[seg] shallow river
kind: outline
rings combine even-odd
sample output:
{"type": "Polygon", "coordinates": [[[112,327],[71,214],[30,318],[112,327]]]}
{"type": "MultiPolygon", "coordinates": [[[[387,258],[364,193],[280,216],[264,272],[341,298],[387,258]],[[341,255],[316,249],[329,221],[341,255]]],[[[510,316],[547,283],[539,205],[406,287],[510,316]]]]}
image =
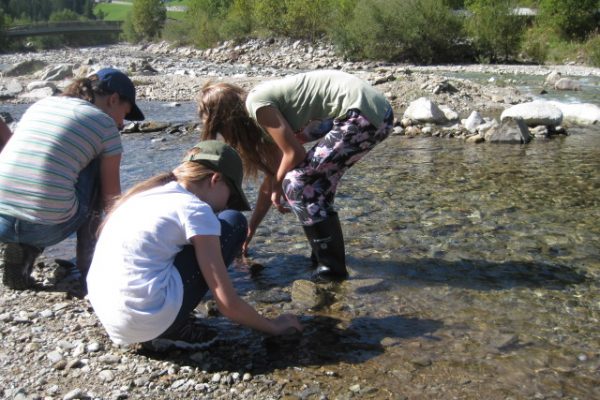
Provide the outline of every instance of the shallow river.
{"type": "MultiPolygon", "coordinates": [[[[290,300],[289,288],[295,280],[308,277],[308,249],[302,232],[291,215],[269,214],[255,237],[248,261],[235,263],[231,272],[241,293],[268,314],[285,310],[299,314],[307,327],[303,336],[291,345],[275,342],[275,350],[256,345],[256,337],[227,324],[226,329],[240,350],[233,362],[255,371],[268,370],[309,397],[326,384],[332,392],[352,392],[360,398],[600,398],[600,180],[600,133],[597,129],[570,129],[570,135],[549,140],[536,139],[528,145],[467,144],[456,139],[391,137],[348,172],[341,182],[336,202],[343,225],[351,279],[334,289],[331,305],[320,310],[306,310],[290,300]],[[254,274],[248,272],[252,263],[260,263],[266,268],[254,274]]],[[[124,135],[125,151],[123,170],[124,186],[174,166],[195,136],[124,135]]],[[[48,250],[48,256],[69,256],[71,242],[48,250]]],[[[246,184],[251,201],[256,195],[255,184],[246,184]]]]}
{"type": "MultiPolygon", "coordinates": [[[[308,327],[301,341],[273,359],[245,332],[236,337],[248,346],[247,354],[235,359],[253,370],[280,368],[273,373],[302,383],[316,375],[341,391],[357,383],[366,397],[394,398],[394,392],[414,397],[505,398],[597,398],[600,394],[600,336],[598,329],[600,314],[600,203],[600,134],[596,131],[571,130],[571,136],[535,141],[527,145],[468,145],[455,139],[391,137],[345,175],[336,200],[344,229],[351,279],[337,288],[333,304],[318,311],[305,310],[290,301],[289,289],[293,281],[309,276],[306,242],[293,217],[270,213],[255,238],[249,260],[235,264],[232,273],[238,290],[269,313],[286,310],[300,314],[308,327]],[[252,275],[248,272],[250,263],[260,263],[266,268],[252,275]]],[[[196,138],[167,136],[160,142],[149,135],[124,135],[126,150],[123,169],[125,186],[172,166],[196,138]]],[[[255,198],[254,185],[248,184],[249,197],[255,198]]],[[[64,246],[49,251],[60,257],[64,246]]],[[[229,326],[231,336],[237,331],[229,326]]]]}

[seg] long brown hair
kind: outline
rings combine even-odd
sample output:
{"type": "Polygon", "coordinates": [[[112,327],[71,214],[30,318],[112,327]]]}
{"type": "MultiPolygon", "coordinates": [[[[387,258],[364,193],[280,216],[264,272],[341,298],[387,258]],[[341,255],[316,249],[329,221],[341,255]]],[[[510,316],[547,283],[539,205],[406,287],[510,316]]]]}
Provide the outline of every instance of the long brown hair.
{"type": "MultiPolygon", "coordinates": [[[[159,174],[145,180],[136,184],[118,198],[113,204],[103,221],[98,230],[98,234],[100,233],[108,220],[113,214],[116,209],[136,194],[161,186],[173,181],[182,182],[199,182],[212,176],[216,172],[201,163],[190,161],[184,161],[170,172],[159,174]]],[[[186,152],[185,159],[202,150],[195,147],[186,152]]]]}
{"type": "Polygon", "coordinates": [[[217,139],[217,135],[221,134],[225,142],[237,150],[243,160],[246,176],[256,177],[259,170],[270,175],[275,175],[276,170],[274,166],[279,157],[280,151],[276,145],[262,129],[249,115],[245,107],[246,92],[242,88],[232,84],[221,82],[216,83],[208,82],[203,87],[198,96],[198,112],[203,122],[202,140],[217,139]]]}

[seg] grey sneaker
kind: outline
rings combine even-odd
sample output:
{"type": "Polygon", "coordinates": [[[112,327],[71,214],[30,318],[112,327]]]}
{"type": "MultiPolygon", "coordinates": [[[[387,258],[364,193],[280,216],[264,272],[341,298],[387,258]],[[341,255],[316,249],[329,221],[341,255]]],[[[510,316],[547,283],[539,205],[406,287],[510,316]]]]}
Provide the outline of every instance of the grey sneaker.
{"type": "Polygon", "coordinates": [[[14,243],[0,243],[0,266],[3,270],[3,274],[2,283],[7,287],[16,290],[22,290],[27,289],[33,286],[33,280],[30,275],[32,271],[35,260],[43,250],[29,245],[14,243]]]}
{"type": "Polygon", "coordinates": [[[215,330],[202,324],[195,318],[192,317],[175,332],[157,338],[140,344],[143,349],[155,352],[164,352],[173,348],[196,351],[206,349],[215,343],[218,339],[218,332],[215,330]]]}

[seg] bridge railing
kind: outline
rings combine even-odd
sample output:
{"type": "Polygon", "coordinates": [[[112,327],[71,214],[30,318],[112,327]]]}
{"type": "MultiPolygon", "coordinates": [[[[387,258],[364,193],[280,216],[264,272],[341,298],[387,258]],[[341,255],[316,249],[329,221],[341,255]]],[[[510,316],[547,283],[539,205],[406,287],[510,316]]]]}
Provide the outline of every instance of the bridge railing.
{"type": "Polygon", "coordinates": [[[52,34],[58,34],[74,32],[96,32],[100,31],[111,32],[120,32],[122,29],[122,21],[73,21],[51,22],[46,22],[23,25],[15,25],[5,30],[5,34],[10,37],[43,35],[52,34]]]}

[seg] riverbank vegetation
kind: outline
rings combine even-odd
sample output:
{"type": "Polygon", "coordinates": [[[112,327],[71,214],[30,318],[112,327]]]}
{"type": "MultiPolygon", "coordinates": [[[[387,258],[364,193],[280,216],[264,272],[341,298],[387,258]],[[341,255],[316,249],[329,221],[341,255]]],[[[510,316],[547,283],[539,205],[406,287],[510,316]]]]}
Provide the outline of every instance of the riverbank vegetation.
{"type": "Polygon", "coordinates": [[[574,62],[600,66],[600,0],[593,0],[186,0],[187,10],[182,20],[175,23],[167,21],[163,31],[163,39],[206,49],[226,40],[244,41],[247,37],[276,35],[309,40],[329,40],[348,59],[374,59],[398,62],[431,63],[470,62],[494,63],[498,62],[555,63],[574,62]]]}
{"type": "MultiPolygon", "coordinates": [[[[132,42],[148,41],[160,39],[201,48],[212,47],[223,41],[242,41],[252,37],[284,36],[300,39],[332,42],[340,54],[350,60],[371,59],[395,62],[411,62],[420,64],[469,62],[582,63],[600,67],[600,0],[183,0],[173,1],[151,0],[132,0],[130,4],[96,3],[92,0],[34,0],[28,1],[0,0],[0,26],[46,19],[73,17],[64,13],[60,7],[70,8],[78,18],[124,20],[122,39],[132,42]]],[[[42,40],[41,47],[53,44],[42,40]]]]}

